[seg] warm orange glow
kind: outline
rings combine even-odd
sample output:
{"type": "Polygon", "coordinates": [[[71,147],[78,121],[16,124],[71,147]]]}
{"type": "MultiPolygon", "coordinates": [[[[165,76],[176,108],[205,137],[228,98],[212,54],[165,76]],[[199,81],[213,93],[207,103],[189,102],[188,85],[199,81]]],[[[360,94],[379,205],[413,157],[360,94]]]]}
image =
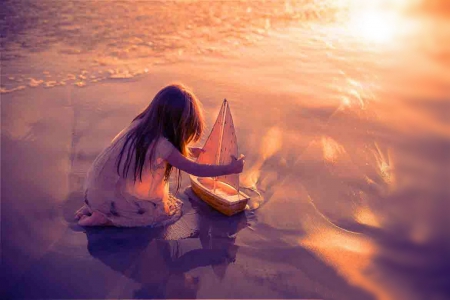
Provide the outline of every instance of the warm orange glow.
{"type": "Polygon", "coordinates": [[[394,41],[400,30],[404,28],[405,24],[401,16],[402,11],[411,4],[411,1],[401,0],[388,1],[384,0],[368,1],[349,0],[343,5],[348,7],[350,13],[348,21],[346,25],[347,29],[350,34],[367,42],[372,43],[388,43],[394,41]]]}
{"type": "Polygon", "coordinates": [[[253,295],[267,298],[378,299],[444,299],[448,291],[444,245],[448,242],[448,164],[450,89],[450,0],[338,0],[210,1],[187,0],[165,1],[36,1],[2,1],[0,99],[2,123],[2,203],[8,238],[4,254],[9,267],[6,294],[24,298],[43,298],[49,295],[98,297],[173,298],[243,298],[253,295]],[[167,113],[157,125],[148,113],[141,119],[133,121],[154,99],[158,92],[173,82],[189,86],[200,100],[206,125],[196,145],[211,155],[210,160],[187,164],[173,160],[179,146],[173,138],[185,132],[200,132],[189,97],[181,119],[176,116],[185,105],[168,95],[161,103],[167,113]],[[116,168],[118,150],[147,143],[161,134],[169,139],[165,148],[156,150],[156,164],[146,159],[141,180],[133,180],[136,151],[148,154],[153,149],[125,151],[122,162],[132,158],[127,181],[123,186],[116,168]],[[165,226],[159,228],[83,229],[73,220],[73,213],[86,204],[111,216],[118,224],[139,226],[146,221],[165,226]],[[250,197],[245,213],[227,218],[196,197],[199,183],[230,203],[243,200],[243,194],[250,197]],[[190,175],[228,167],[215,165],[232,154],[236,146],[246,156],[244,169],[227,182],[190,175]],[[99,275],[117,282],[99,290],[90,285],[65,283],[83,274],[81,265],[92,266],[84,281],[94,282],[99,275]],[[213,131],[218,109],[224,97],[231,103],[232,115],[213,131]],[[160,171],[169,161],[175,164],[170,180],[164,181],[160,171]],[[54,277],[54,269],[65,273],[63,278],[54,277]],[[209,147],[208,139],[225,142],[209,147]],[[175,198],[184,202],[181,215],[175,198]],[[226,133],[233,123],[236,135],[226,133]],[[177,187],[178,170],[183,176],[177,187]]]}
{"type": "Polygon", "coordinates": [[[341,155],[345,153],[345,149],[341,145],[331,138],[327,137],[322,137],[323,156],[326,161],[331,163],[335,163],[339,157],[341,155]]]}
{"type": "Polygon", "coordinates": [[[276,127],[271,127],[262,139],[262,143],[260,147],[260,157],[241,177],[241,185],[250,189],[257,190],[256,185],[259,179],[260,175],[260,171],[265,161],[272,156],[281,149],[282,144],[281,133],[280,129],[276,127]]]}
{"type": "Polygon", "coordinates": [[[332,228],[318,230],[307,237],[299,241],[301,245],[311,250],[325,262],[334,268],[348,280],[352,284],[363,287],[375,294],[377,299],[390,299],[387,293],[371,279],[367,275],[367,269],[370,268],[370,263],[372,258],[376,252],[376,248],[370,240],[361,235],[345,232],[332,228]]]}
{"type": "Polygon", "coordinates": [[[394,37],[395,31],[395,20],[390,16],[377,11],[368,11],[354,16],[350,21],[348,25],[349,29],[355,34],[364,38],[368,40],[368,41],[382,43],[391,41],[394,37]]]}
{"type": "Polygon", "coordinates": [[[281,131],[280,129],[276,127],[271,127],[264,137],[262,141],[262,145],[260,150],[261,154],[261,156],[264,160],[270,157],[280,150],[282,144],[281,139],[281,131]]]}
{"type": "Polygon", "coordinates": [[[375,143],[375,149],[376,150],[372,151],[377,163],[378,171],[380,175],[380,176],[384,181],[386,184],[390,185],[394,185],[395,183],[394,169],[394,165],[389,149],[386,157],[380,149],[377,143],[375,143]]]}
{"type": "Polygon", "coordinates": [[[260,169],[262,165],[261,161],[259,161],[255,164],[242,175],[240,183],[243,186],[251,189],[256,190],[256,183],[258,182],[260,175],[260,169]]]}
{"type": "Polygon", "coordinates": [[[355,218],[358,223],[374,227],[380,227],[380,221],[379,221],[377,216],[367,207],[360,207],[356,212],[355,214],[355,218]]]}

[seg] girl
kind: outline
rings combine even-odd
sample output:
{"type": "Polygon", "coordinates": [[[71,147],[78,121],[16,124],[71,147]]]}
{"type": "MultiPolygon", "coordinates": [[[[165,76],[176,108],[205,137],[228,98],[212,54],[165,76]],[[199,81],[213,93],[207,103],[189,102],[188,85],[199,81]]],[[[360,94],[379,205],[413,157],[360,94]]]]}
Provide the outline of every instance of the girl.
{"type": "Polygon", "coordinates": [[[161,226],[176,221],[181,215],[182,202],[169,194],[168,181],[174,166],[178,171],[177,182],[177,192],[180,186],[180,170],[201,177],[211,177],[243,172],[244,158],[235,159],[228,165],[208,165],[198,164],[186,158],[188,155],[198,156],[202,150],[197,148],[188,149],[189,143],[199,141],[204,128],[203,114],[200,102],[192,92],[182,85],[169,85],[158,92],[148,107],[133,120],[131,124],[116,136],[111,143],[96,159],[88,172],[85,184],[85,205],[75,213],[79,225],[86,226],[114,226],[123,227],[146,226],[161,226]]]}

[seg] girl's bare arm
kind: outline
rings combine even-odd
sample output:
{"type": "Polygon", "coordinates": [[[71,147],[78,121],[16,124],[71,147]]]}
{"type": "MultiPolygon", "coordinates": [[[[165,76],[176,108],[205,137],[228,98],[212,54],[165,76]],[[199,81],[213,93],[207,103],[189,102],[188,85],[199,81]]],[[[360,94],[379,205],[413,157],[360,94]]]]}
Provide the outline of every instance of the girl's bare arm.
{"type": "Polygon", "coordinates": [[[230,164],[226,165],[217,165],[199,164],[192,161],[183,156],[178,150],[174,149],[171,153],[167,158],[167,162],[178,169],[186,172],[195,176],[202,177],[213,177],[231,174],[240,173],[242,172],[244,163],[244,157],[242,156],[238,159],[235,158],[230,164]]]}

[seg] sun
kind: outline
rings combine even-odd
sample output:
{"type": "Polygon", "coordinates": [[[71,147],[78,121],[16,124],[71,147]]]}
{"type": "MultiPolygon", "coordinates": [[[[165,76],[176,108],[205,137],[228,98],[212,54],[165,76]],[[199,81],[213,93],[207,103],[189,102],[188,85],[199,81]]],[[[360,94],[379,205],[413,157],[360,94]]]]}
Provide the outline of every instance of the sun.
{"type": "Polygon", "coordinates": [[[348,18],[345,22],[346,30],[352,35],[367,42],[376,43],[388,43],[393,41],[407,29],[407,23],[405,19],[405,13],[408,7],[418,0],[373,0],[369,1],[355,0],[341,0],[347,4],[348,18]]]}
{"type": "Polygon", "coordinates": [[[373,11],[359,11],[358,13],[354,13],[350,19],[347,25],[349,30],[351,34],[364,39],[369,42],[382,43],[386,43],[394,40],[396,31],[396,22],[395,17],[391,14],[384,12],[375,10],[373,11]]]}

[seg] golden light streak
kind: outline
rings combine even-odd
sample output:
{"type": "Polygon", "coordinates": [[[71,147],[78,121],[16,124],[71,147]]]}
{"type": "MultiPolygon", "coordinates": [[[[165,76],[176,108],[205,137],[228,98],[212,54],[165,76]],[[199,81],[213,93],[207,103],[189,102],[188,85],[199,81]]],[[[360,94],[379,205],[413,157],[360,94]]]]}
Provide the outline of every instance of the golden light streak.
{"type": "Polygon", "coordinates": [[[399,35],[406,25],[402,15],[406,8],[411,6],[411,1],[401,0],[394,0],[390,1],[386,0],[360,1],[356,0],[348,0],[339,2],[343,2],[339,5],[347,8],[349,12],[349,17],[346,26],[348,33],[369,43],[381,43],[386,44],[394,41],[397,35],[399,35]]]}
{"type": "Polygon", "coordinates": [[[323,154],[324,160],[331,163],[335,163],[341,155],[345,153],[345,149],[337,142],[331,138],[327,137],[322,137],[321,141],[322,143],[323,154]]]}
{"type": "Polygon", "coordinates": [[[394,167],[394,163],[391,157],[390,151],[388,148],[387,154],[387,158],[380,149],[377,143],[375,143],[375,150],[372,151],[375,158],[380,176],[386,184],[391,185],[395,185],[394,167]]]}
{"type": "Polygon", "coordinates": [[[312,251],[323,261],[334,268],[339,273],[347,279],[349,283],[362,287],[370,291],[375,295],[377,299],[390,299],[388,293],[381,288],[376,282],[367,276],[367,271],[370,267],[371,261],[377,250],[374,244],[364,236],[340,231],[334,228],[323,228],[314,232],[306,237],[299,240],[299,244],[312,251]]]}
{"type": "Polygon", "coordinates": [[[355,216],[355,218],[358,223],[374,227],[380,227],[380,221],[379,221],[377,216],[367,207],[361,207],[356,211],[355,216]]]}
{"type": "Polygon", "coordinates": [[[393,40],[395,36],[396,20],[394,15],[378,11],[365,11],[355,15],[349,20],[348,27],[352,34],[363,38],[370,42],[381,43],[385,43],[389,42],[393,40]]]}
{"type": "Polygon", "coordinates": [[[257,191],[256,185],[259,179],[260,175],[260,171],[265,161],[272,156],[281,149],[282,143],[282,139],[281,130],[276,127],[271,127],[262,139],[262,143],[260,147],[260,154],[259,158],[254,165],[249,168],[241,177],[241,183],[244,187],[252,189],[257,191]]]}

